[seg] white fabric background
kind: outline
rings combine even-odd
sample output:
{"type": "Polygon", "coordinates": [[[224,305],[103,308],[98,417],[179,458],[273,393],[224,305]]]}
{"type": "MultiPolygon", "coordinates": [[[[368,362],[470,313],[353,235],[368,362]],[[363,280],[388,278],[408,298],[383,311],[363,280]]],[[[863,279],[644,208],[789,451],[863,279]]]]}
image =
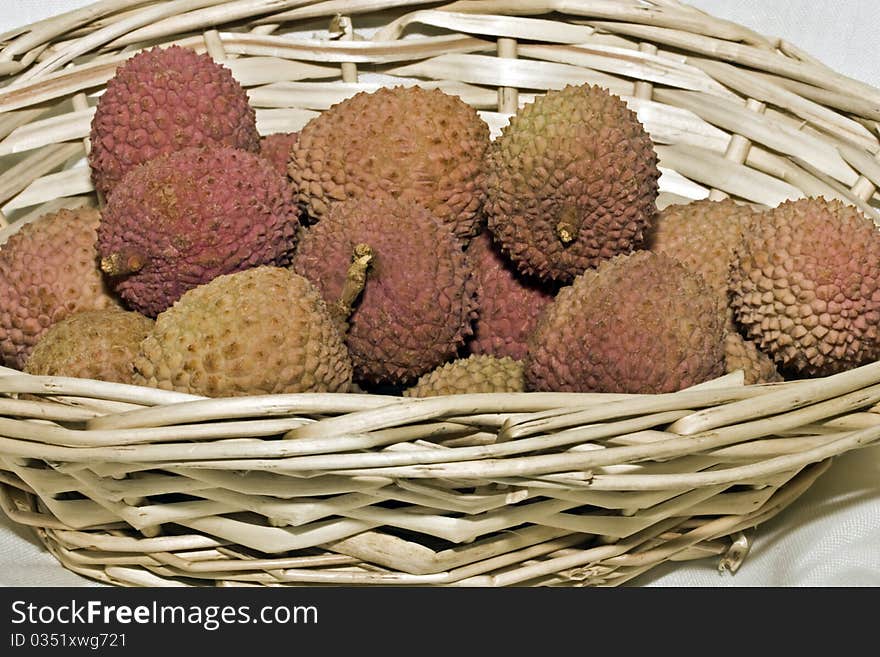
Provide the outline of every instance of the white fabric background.
{"type": "MultiPolygon", "coordinates": [[[[718,573],[713,558],[690,564],[668,564],[635,580],[634,584],[658,586],[880,586],[880,446],[843,455],[809,491],[784,512],[757,530],[755,545],[740,571],[734,576],[718,573]]],[[[778,36],[794,43],[838,71],[880,87],[880,69],[877,65],[876,47],[880,33],[880,4],[873,0],[842,0],[822,2],[807,0],[692,0],[692,4],[713,14],[739,22],[769,36],[778,36]]],[[[0,512],[0,586],[88,586],[94,583],[65,570],[40,547],[28,529],[12,525],[0,512]]],[[[6,0],[0,4],[0,32],[86,4],[86,0],[6,0]]]]}

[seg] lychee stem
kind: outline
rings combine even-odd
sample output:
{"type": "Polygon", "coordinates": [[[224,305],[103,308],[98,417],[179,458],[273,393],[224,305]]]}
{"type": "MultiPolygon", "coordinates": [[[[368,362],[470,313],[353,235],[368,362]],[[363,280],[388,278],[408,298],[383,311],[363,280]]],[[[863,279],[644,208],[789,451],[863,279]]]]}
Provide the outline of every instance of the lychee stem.
{"type": "Polygon", "coordinates": [[[367,244],[359,243],[354,247],[351,266],[350,264],[340,298],[329,310],[343,335],[348,329],[348,319],[352,312],[354,303],[363,291],[366,283],[368,270],[373,258],[372,248],[367,244]]]}
{"type": "Polygon", "coordinates": [[[566,245],[574,241],[577,236],[577,229],[570,223],[564,220],[558,223],[556,227],[556,233],[561,242],[566,245]]]}
{"type": "Polygon", "coordinates": [[[565,205],[557,215],[558,221],[555,227],[555,233],[564,246],[566,246],[578,239],[580,221],[579,214],[577,207],[573,205],[565,205]]]}
{"type": "Polygon", "coordinates": [[[134,252],[117,252],[101,259],[100,266],[101,270],[109,276],[120,276],[135,273],[141,270],[146,264],[146,259],[142,254],[134,252]]]}

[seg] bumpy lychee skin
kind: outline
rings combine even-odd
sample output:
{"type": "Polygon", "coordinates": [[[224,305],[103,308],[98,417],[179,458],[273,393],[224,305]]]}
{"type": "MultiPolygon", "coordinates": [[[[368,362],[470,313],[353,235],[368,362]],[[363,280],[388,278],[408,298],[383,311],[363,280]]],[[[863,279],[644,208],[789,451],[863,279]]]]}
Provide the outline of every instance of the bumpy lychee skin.
{"type": "Polygon", "coordinates": [[[737,203],[729,198],[722,201],[699,200],[688,204],[671,205],[659,212],[656,223],[648,235],[647,245],[651,250],[668,255],[678,260],[690,270],[700,274],[716,292],[720,303],[727,309],[728,329],[734,333],[733,315],[729,300],[729,278],[736,251],[749,231],[756,212],[749,206],[737,203]]]}
{"type": "Polygon", "coordinates": [[[506,392],[523,392],[525,388],[523,368],[522,362],[508,357],[497,358],[489,355],[474,355],[444,365],[420,377],[416,384],[404,391],[404,397],[424,397],[459,394],[506,392]]]}
{"type": "Polygon", "coordinates": [[[347,199],[372,198],[389,195],[404,201],[414,202],[428,209],[458,236],[467,238],[477,233],[483,196],[481,180],[483,154],[489,143],[489,130],[474,109],[455,96],[436,90],[400,86],[380,89],[372,93],[362,92],[331,107],[302,127],[288,170],[300,203],[304,204],[310,217],[320,221],[332,203],[347,199]]]}
{"type": "Polygon", "coordinates": [[[333,205],[322,219],[302,233],[293,264],[294,270],[314,283],[328,304],[335,304],[341,297],[356,245],[368,245],[372,253],[364,287],[350,314],[346,339],[355,368],[355,379],[369,384],[408,382],[453,357],[470,332],[475,306],[475,289],[470,266],[461,241],[426,210],[412,203],[387,198],[358,200],[333,205]]]}
{"type": "Polygon", "coordinates": [[[754,340],[761,350],[771,355],[781,370],[807,376],[833,374],[880,358],[880,231],[858,209],[835,200],[813,198],[785,202],[761,215],[742,246],[731,276],[732,303],[735,317],[746,337],[754,340]]]}
{"type": "Polygon", "coordinates": [[[701,277],[689,271],[677,261],[667,256],[640,250],[634,254],[617,256],[584,273],[560,291],[553,303],[547,308],[530,340],[525,366],[527,388],[536,391],[644,393],[672,392],[715,378],[723,373],[723,347],[724,317],[711,290],[701,277]]]}
{"type": "Polygon", "coordinates": [[[260,155],[271,163],[278,173],[287,179],[288,174],[288,166],[292,149],[298,138],[299,133],[295,132],[286,132],[282,133],[275,133],[262,137],[260,141],[260,155]]]}
{"type": "Polygon", "coordinates": [[[740,334],[734,331],[728,331],[724,343],[725,371],[729,373],[739,370],[743,371],[745,384],[748,385],[783,381],[783,377],[779,373],[773,361],[770,357],[759,350],[753,341],[744,339],[740,334]]]}
{"type": "Polygon", "coordinates": [[[522,272],[548,280],[568,282],[588,268],[595,267],[603,260],[641,247],[645,232],[654,220],[659,174],[653,143],[636,116],[620,98],[599,87],[580,85],[550,91],[520,109],[487,151],[485,207],[490,230],[522,272]]]}
{"type": "Polygon", "coordinates": [[[133,383],[134,369],[132,364],[142,341],[153,327],[153,320],[135,312],[111,308],[74,314],[50,327],[36,345],[25,366],[25,372],[37,375],[76,377],[123,383],[133,383]]]}
{"type": "Polygon", "coordinates": [[[267,161],[254,154],[228,147],[189,148],[159,157],[131,171],[110,199],[104,211],[98,233],[98,245],[102,269],[114,279],[115,289],[132,308],[152,317],[166,309],[186,291],[218,276],[261,265],[285,266],[289,264],[295,241],[299,215],[288,186],[267,161]]]}
{"type": "Polygon", "coordinates": [[[92,209],[58,210],[24,226],[0,248],[0,354],[5,365],[22,370],[33,347],[51,325],[77,312],[118,306],[118,302],[106,286],[98,266],[95,244],[97,227],[100,219],[99,211],[92,209]]]}
{"type": "Polygon", "coordinates": [[[172,46],[167,48],[153,48],[138,54],[123,63],[108,82],[104,93],[99,100],[91,126],[91,147],[89,162],[95,187],[106,196],[130,169],[157,156],[192,146],[226,145],[254,152],[259,151],[259,135],[256,129],[255,114],[246,93],[227,68],[216,63],[207,55],[199,55],[186,48],[172,46]]]}
{"type": "Polygon", "coordinates": [[[154,329],[141,344],[140,352],[134,362],[136,384],[214,397],[307,392],[347,392],[351,379],[351,362],[341,338],[320,295],[307,280],[284,268],[264,266],[220,277],[189,291],[171,308],[159,315],[154,329]]]}
{"type": "Polygon", "coordinates": [[[477,283],[478,317],[474,324],[474,335],[467,344],[472,354],[486,354],[499,357],[507,356],[519,361],[525,357],[528,337],[534,328],[541,313],[554,297],[554,288],[537,280],[520,275],[492,241],[491,234],[484,232],[470,241],[467,250],[477,283]]]}

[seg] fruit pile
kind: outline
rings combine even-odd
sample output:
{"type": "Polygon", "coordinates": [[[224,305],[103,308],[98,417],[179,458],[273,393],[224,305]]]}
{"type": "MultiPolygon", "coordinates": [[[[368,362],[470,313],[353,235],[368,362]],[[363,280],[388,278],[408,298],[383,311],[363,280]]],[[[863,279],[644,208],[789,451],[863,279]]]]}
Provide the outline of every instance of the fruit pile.
{"type": "Polygon", "coordinates": [[[4,365],[36,374],[91,378],[217,396],[306,392],[378,391],[415,397],[473,392],[550,391],[668,393],[741,369],[748,384],[835,373],[880,357],[880,231],[854,207],[814,197],[761,209],[733,201],[698,201],[657,211],[659,168],[652,141],[626,103],[598,86],[582,85],[551,91],[522,107],[494,141],[476,111],[453,95],[412,85],[359,93],[321,113],[298,132],[260,137],[247,95],[228,70],[205,55],[175,46],[144,51],[120,66],[98,102],[92,125],[89,164],[101,207],[48,213],[14,233],[0,249],[0,351],[4,365]]]}

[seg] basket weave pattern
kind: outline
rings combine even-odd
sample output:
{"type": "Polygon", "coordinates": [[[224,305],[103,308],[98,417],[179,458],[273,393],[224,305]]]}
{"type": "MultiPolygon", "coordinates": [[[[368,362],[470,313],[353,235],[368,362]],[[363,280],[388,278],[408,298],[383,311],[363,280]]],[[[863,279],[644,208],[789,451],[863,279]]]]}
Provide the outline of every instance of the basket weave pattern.
{"type": "MultiPolygon", "coordinates": [[[[0,506],[15,522],[31,526],[65,568],[116,585],[218,584],[617,585],[667,561],[715,557],[727,569],[737,569],[750,547],[745,531],[771,518],[802,494],[840,453],[875,443],[880,437],[880,362],[824,379],[745,387],[738,373],[677,393],[660,395],[522,393],[447,396],[422,400],[359,394],[313,394],[214,399],[96,381],[30,376],[11,370],[0,370],[0,506]]],[[[469,1],[442,4],[415,1],[187,0],[183,2],[105,1],[0,36],[0,241],[49,210],[98,204],[84,159],[96,99],[118,64],[143,47],[176,43],[208,53],[228,67],[248,91],[261,134],[298,129],[320,111],[357,92],[392,84],[423,84],[455,93],[477,108],[495,135],[518,105],[549,89],[589,81],[625,98],[654,139],[662,171],[660,204],[730,196],[761,206],[809,195],[841,199],[880,222],[880,143],[875,135],[880,90],[838,74],[793,46],[707,15],[675,0],[469,1]]]]}

